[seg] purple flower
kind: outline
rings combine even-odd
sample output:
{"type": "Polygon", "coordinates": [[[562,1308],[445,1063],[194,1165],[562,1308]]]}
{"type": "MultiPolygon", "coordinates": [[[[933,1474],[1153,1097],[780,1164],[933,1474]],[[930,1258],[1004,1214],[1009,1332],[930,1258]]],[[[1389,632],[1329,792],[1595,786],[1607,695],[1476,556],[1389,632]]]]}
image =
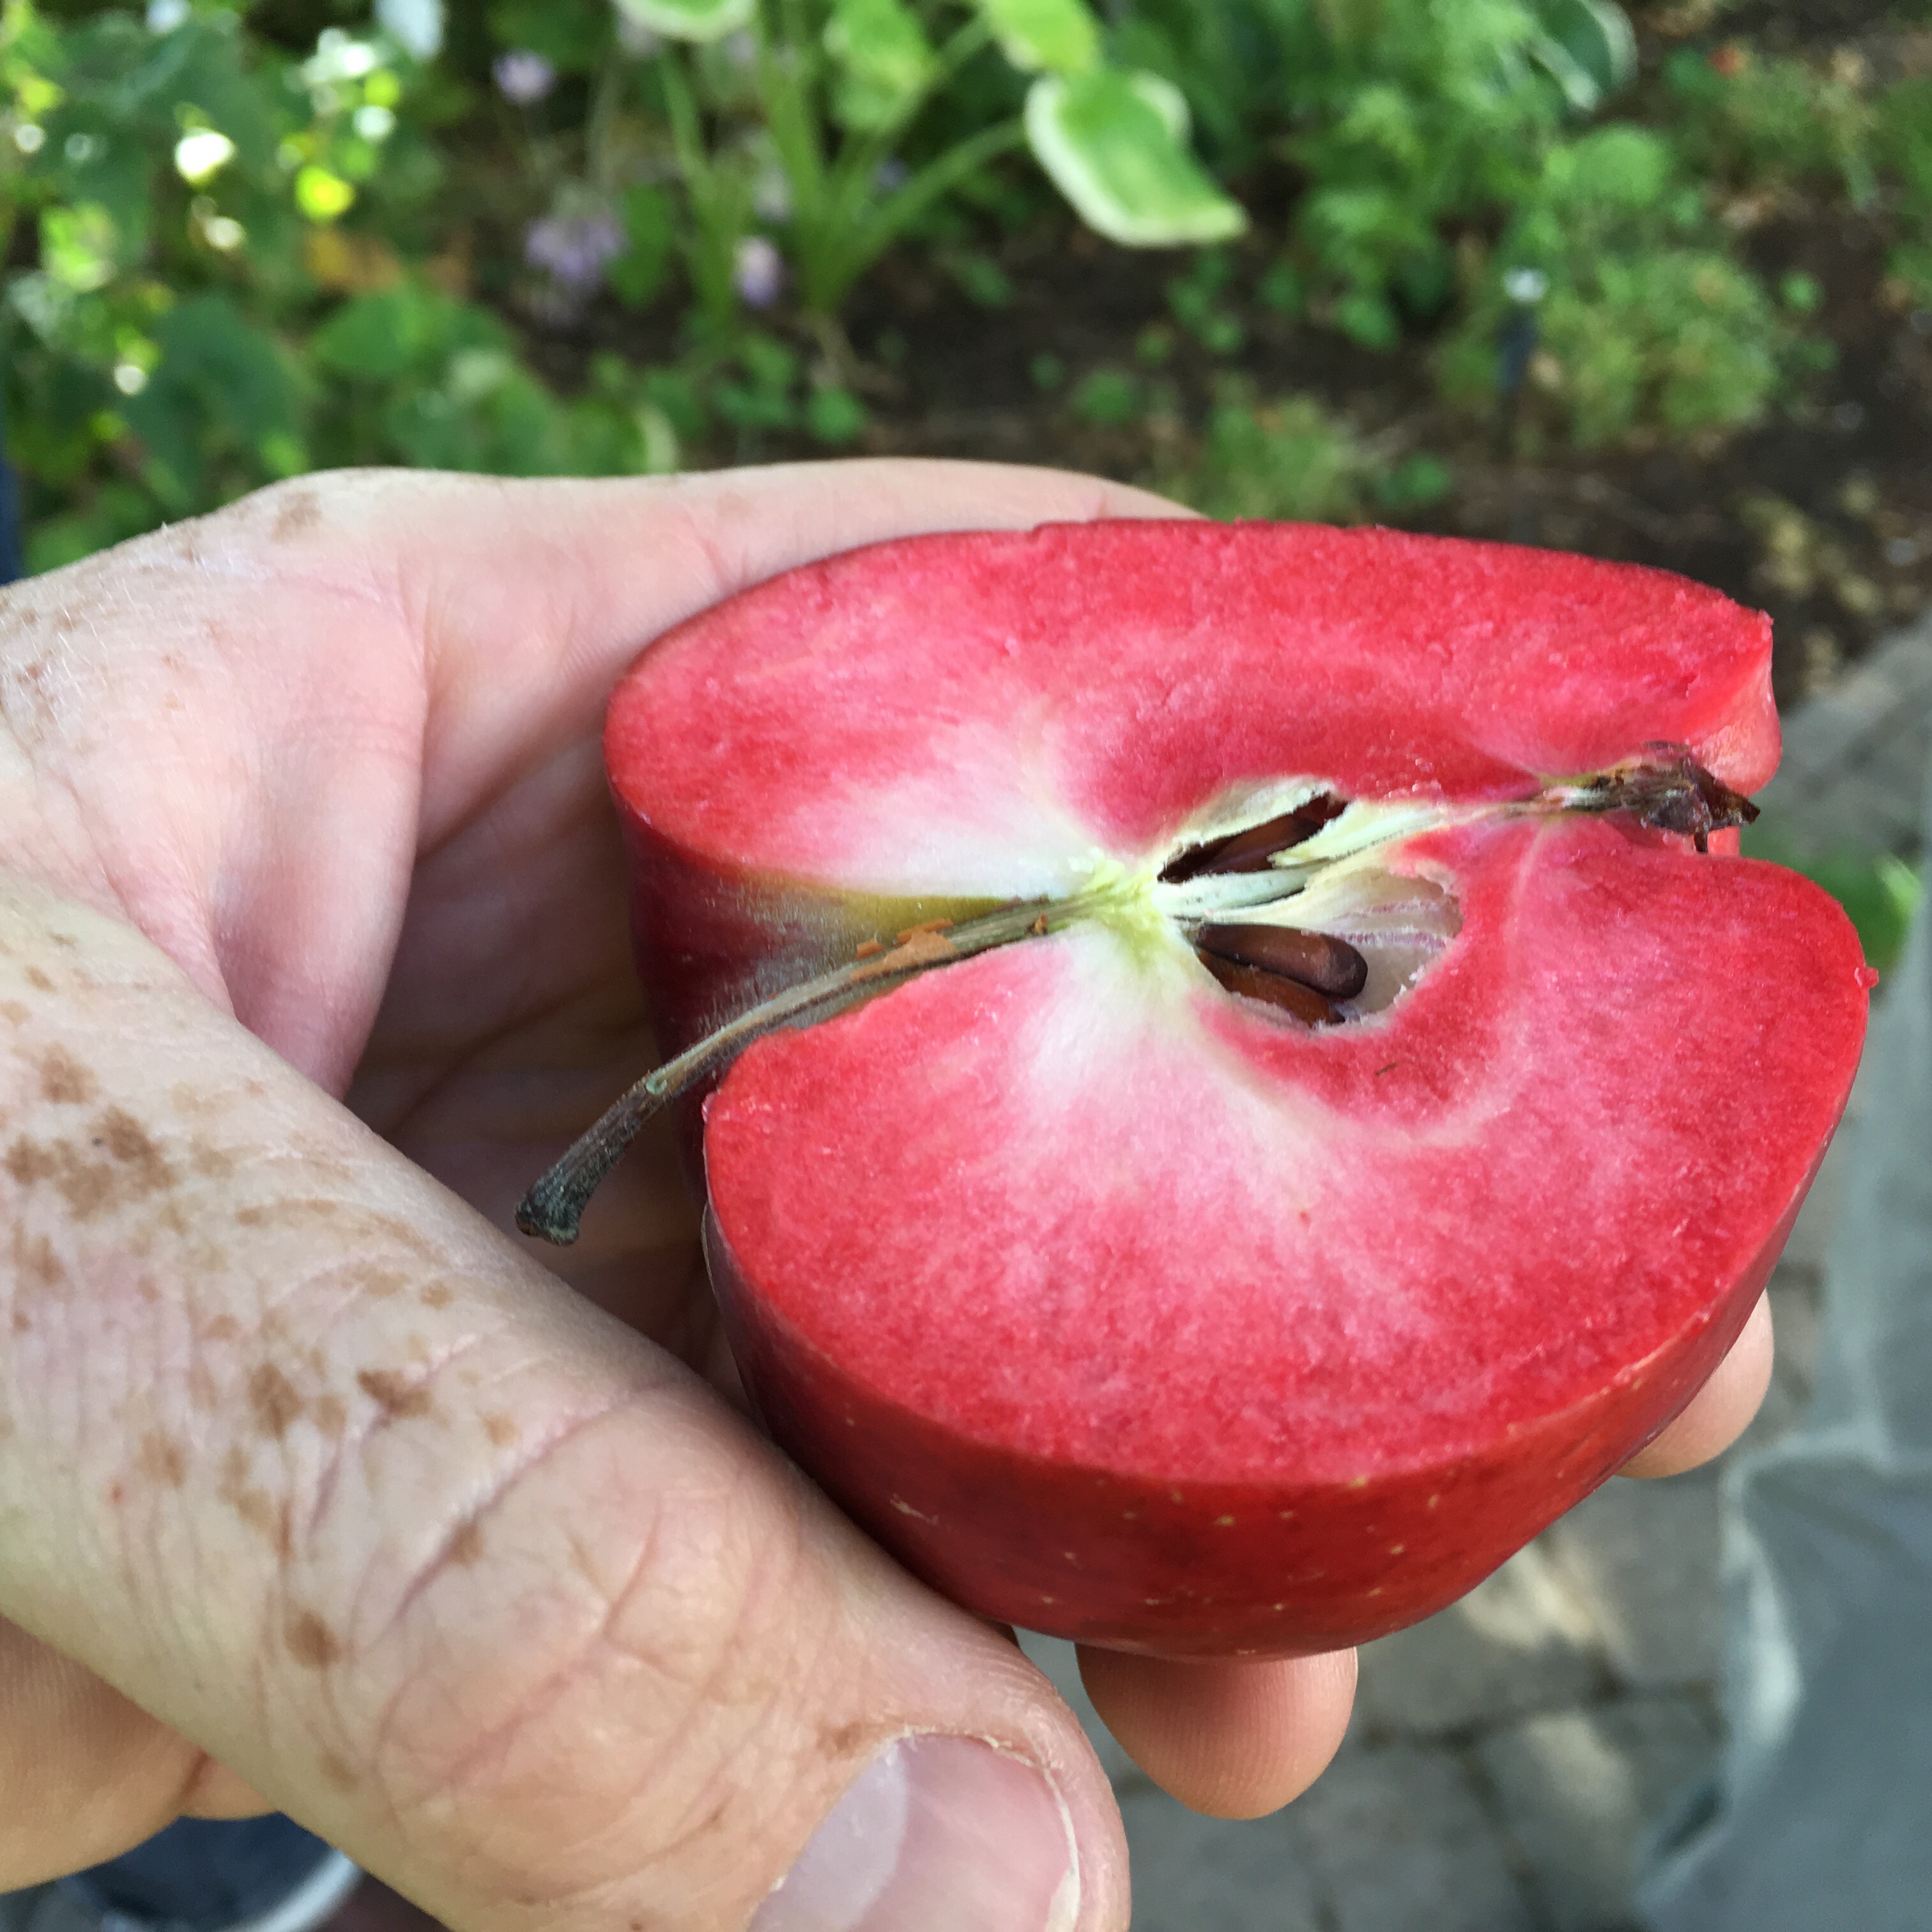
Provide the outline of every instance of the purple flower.
{"type": "Polygon", "coordinates": [[[533,222],[526,232],[524,251],[526,263],[547,272],[561,287],[581,296],[593,292],[602,280],[605,263],[623,251],[626,244],[624,232],[616,220],[607,211],[593,210],[574,215],[554,214],[533,222]]]}
{"type": "Polygon", "coordinates": [[[786,273],[783,259],[776,247],[766,238],[755,236],[742,238],[736,246],[734,280],[738,296],[749,307],[758,310],[769,308],[776,302],[783,287],[786,273]]]}
{"type": "Polygon", "coordinates": [[[496,86],[506,99],[517,106],[527,106],[544,100],[554,89],[557,77],[554,64],[544,56],[532,50],[515,49],[501,54],[494,63],[492,71],[496,86]]]}

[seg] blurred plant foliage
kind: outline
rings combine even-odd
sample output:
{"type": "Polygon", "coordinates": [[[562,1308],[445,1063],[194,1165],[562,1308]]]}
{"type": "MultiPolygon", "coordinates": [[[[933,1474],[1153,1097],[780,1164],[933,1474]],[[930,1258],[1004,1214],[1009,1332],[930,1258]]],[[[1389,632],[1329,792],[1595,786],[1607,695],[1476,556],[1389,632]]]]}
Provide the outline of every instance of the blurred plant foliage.
{"type": "Polygon", "coordinates": [[[1371,515],[1385,519],[1425,507],[1447,494],[1454,480],[1444,464],[1426,454],[1400,453],[1383,442],[1363,438],[1346,422],[1310,395],[1261,398],[1243,378],[1230,376],[1219,386],[1194,464],[1160,478],[1163,488],[1212,516],[1354,523],[1371,515]]]}
{"type": "Polygon", "coordinates": [[[1745,855],[1780,863],[1804,874],[1840,901],[1858,930],[1868,961],[1882,973],[1890,970],[1901,954],[1913,914],[1925,889],[1921,872],[1894,854],[1841,848],[1822,854],[1810,850],[1769,814],[1742,833],[1742,846],[1745,855]]]}
{"type": "MultiPolygon", "coordinates": [[[[1144,334],[1141,369],[1072,371],[1072,419],[1103,430],[1148,418],[1149,371],[1181,345],[1232,368],[1262,314],[1434,356],[1445,392],[1480,410],[1520,387],[1534,431],[1585,441],[1725,430],[1754,420],[1819,352],[1803,333],[1816,289],[1766,286],[1738,252],[1739,202],[1819,188],[1890,214],[1898,280],[1932,301],[1932,85],[1707,49],[1636,86],[1630,23],[1611,0],[1125,0],[1097,12],[1084,0],[499,0],[446,12],[442,0],[150,0],[141,12],[58,0],[0,0],[0,378],[38,568],[320,463],[408,463],[525,473],[651,472],[800,440],[837,448],[864,434],[869,380],[841,326],[852,290],[894,243],[924,250],[963,302],[992,310],[1014,298],[998,244],[1060,199],[1114,244],[1157,247],[1172,321],[1144,334]]],[[[1400,515],[1448,487],[1439,464],[1360,442],[1305,398],[1270,397],[1229,376],[1199,409],[1172,484],[1226,514],[1400,515]]]]}

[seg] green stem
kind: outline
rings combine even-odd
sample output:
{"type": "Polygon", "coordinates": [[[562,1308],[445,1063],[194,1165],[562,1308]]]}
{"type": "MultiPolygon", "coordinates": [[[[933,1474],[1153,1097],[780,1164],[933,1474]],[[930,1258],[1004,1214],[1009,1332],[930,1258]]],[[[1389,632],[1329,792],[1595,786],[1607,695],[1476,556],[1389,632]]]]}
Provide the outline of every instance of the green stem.
{"type": "Polygon", "coordinates": [[[1016,117],[965,139],[923,167],[868,218],[853,223],[845,242],[814,292],[814,305],[835,310],[852,285],[914,219],[961,181],[994,158],[1022,144],[1025,137],[1023,121],[1016,117]]]}
{"type": "MultiPolygon", "coordinates": [[[[910,928],[890,950],[879,950],[787,989],[734,1018],[634,1084],[533,1187],[516,1210],[521,1231],[560,1245],[574,1241],[586,1202],[645,1123],[676,1098],[721,1070],[754,1040],[783,1024],[823,1020],[855,1000],[962,958],[1120,910],[1124,898],[1118,881],[1059,901],[1035,900],[1006,906],[963,924],[910,928]]],[[[1155,909],[1186,929],[1257,911],[1268,902],[1298,895],[1319,874],[1336,878],[1358,868],[1373,850],[1458,822],[1493,816],[1629,812],[1657,829],[1693,838],[1702,851],[1712,832],[1747,824],[1758,816],[1755,806],[1713,777],[1682,745],[1658,743],[1621,766],[1548,784],[1529,797],[1455,808],[1389,802],[1346,812],[1313,835],[1282,848],[1265,872],[1211,873],[1156,887],[1155,909]]]]}
{"type": "Polygon", "coordinates": [[[610,58],[604,64],[594,85],[586,124],[586,176],[602,196],[610,197],[614,182],[614,158],[611,151],[611,136],[626,70],[624,63],[610,58]]]}
{"type": "Polygon", "coordinates": [[[785,171],[793,200],[794,216],[801,232],[822,224],[826,172],[822,128],[816,110],[812,55],[804,22],[796,6],[788,0],[783,11],[783,33],[777,50],[760,14],[759,82],[767,126],[785,171]],[[796,64],[796,71],[784,56],[788,52],[796,64]]]}
{"type": "Polygon", "coordinates": [[[732,260],[742,222],[736,210],[727,206],[727,192],[705,149],[698,106],[678,49],[669,48],[661,56],[661,74],[675,154],[685,184],[693,232],[686,238],[686,251],[689,272],[704,308],[716,320],[728,326],[736,315],[732,260]]]}

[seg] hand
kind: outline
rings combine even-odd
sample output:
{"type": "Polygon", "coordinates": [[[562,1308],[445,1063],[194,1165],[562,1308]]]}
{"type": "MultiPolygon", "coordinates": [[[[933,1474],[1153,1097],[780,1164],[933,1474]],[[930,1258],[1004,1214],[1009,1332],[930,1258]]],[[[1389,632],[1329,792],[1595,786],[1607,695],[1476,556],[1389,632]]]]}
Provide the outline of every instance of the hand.
{"type": "MultiPolygon", "coordinates": [[[[522,483],[367,473],[288,484],[0,596],[0,1889],[110,1857],[177,1816],[285,1808],[453,1925],[736,1932],[848,1790],[849,1801],[758,1925],[1028,1932],[1100,1932],[1126,1923],[1125,1852],[1107,1785],[1070,1715],[1003,1636],[909,1580],[790,1472],[736,1412],[667,1141],[634,1151],[562,1258],[508,1232],[513,1203],[568,1138],[653,1057],[626,950],[622,860],[600,771],[601,707],[622,665],[668,625],[772,572],[855,544],[916,530],[1172,512],[1153,498],[1085,478],[958,464],[856,464],[656,482],[522,483]],[[909,1803],[901,1868],[868,1875],[866,1827],[889,1846],[909,1803]]],[[[1247,1816],[1284,1802],[1318,1773],[1346,1724],[1353,1660],[1186,1666],[1090,1654],[1084,1667],[1101,1714],[1156,1778],[1198,1808],[1247,1816]]],[[[1640,1465],[1655,1474],[1712,1454],[1749,1418],[1768,1367],[1762,1313],[1723,1370],[1640,1465]]]]}

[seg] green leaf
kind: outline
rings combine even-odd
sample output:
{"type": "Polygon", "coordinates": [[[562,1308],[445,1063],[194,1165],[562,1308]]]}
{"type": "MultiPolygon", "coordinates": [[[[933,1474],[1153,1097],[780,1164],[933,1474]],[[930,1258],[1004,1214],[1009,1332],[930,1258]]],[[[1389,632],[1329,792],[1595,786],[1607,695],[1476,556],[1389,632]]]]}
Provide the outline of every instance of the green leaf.
{"type": "Polygon", "coordinates": [[[1561,213],[1597,208],[1634,214],[1661,202],[1670,186],[1676,165],[1670,146],[1656,136],[1634,127],[1612,124],[1592,133],[1568,148],[1554,150],[1546,164],[1546,178],[1554,208],[1561,213]]]}
{"type": "Polygon", "coordinates": [[[318,164],[311,164],[300,169],[294,184],[296,204],[304,217],[319,224],[326,224],[338,218],[353,205],[357,192],[350,183],[318,164]]]}
{"type": "Polygon", "coordinates": [[[840,70],[836,102],[839,118],[845,125],[862,130],[890,127],[929,85],[937,69],[936,56],[917,19],[901,0],[836,0],[832,14],[824,31],[824,46],[840,70]]]}
{"type": "Polygon", "coordinates": [[[1453,472],[1440,459],[1426,454],[1416,454],[1406,458],[1390,472],[1375,481],[1372,491],[1378,507],[1394,514],[1426,508],[1450,494],[1455,484],[1453,472]]]}
{"type": "Polygon", "coordinates": [[[146,447],[150,484],[173,511],[196,506],[202,499],[209,458],[226,448],[239,449],[256,474],[281,475],[304,466],[298,392],[290,372],[272,338],[247,320],[226,296],[210,293],[182,302],[160,319],[154,330],[162,359],[145,387],[123,405],[123,417],[146,447]]]}
{"type": "Polygon", "coordinates": [[[1143,385],[1132,375],[1115,370],[1097,369],[1089,373],[1076,387],[1069,400],[1071,411],[1082,422],[1097,428],[1122,428],[1137,422],[1145,407],[1143,385]]]}
{"type": "Polygon", "coordinates": [[[610,34],[610,8],[608,4],[588,4],[584,0],[494,0],[487,15],[492,40],[505,48],[527,50],[541,55],[562,73],[581,73],[593,70],[608,53],[610,34]]]}
{"type": "Polygon", "coordinates": [[[1197,462],[1189,470],[1160,479],[1162,490],[1214,517],[1348,522],[1359,516],[1366,459],[1346,422],[1330,414],[1315,398],[1296,394],[1260,401],[1246,383],[1230,378],[1219,385],[1197,462]]]}
{"type": "Polygon", "coordinates": [[[355,298],[339,308],[309,340],[309,356],[316,367],[330,373],[376,382],[436,380],[452,360],[466,352],[493,351],[506,355],[511,344],[508,332],[489,311],[458,300],[426,284],[411,282],[355,298]]]}
{"type": "Polygon", "coordinates": [[[850,443],[862,434],[868,422],[868,414],[862,402],[846,389],[833,385],[814,388],[806,400],[804,413],[806,428],[815,440],[834,446],[850,443]]]}
{"type": "Polygon", "coordinates": [[[1005,271],[991,256],[976,250],[954,250],[941,252],[938,260],[970,302],[983,308],[996,310],[1010,306],[1014,298],[1013,286],[1005,271]]]}
{"type": "Polygon", "coordinates": [[[1023,73],[1044,72],[1066,76],[1083,75],[1097,66],[1101,56],[1099,24],[1082,0],[979,0],[979,7],[1007,59],[1023,73]]]}
{"type": "Polygon", "coordinates": [[[664,189],[645,183],[629,189],[620,200],[619,212],[628,244],[625,251],[606,265],[606,280],[619,298],[631,307],[641,307],[656,293],[662,282],[675,246],[675,224],[671,202],[664,189]]]}
{"type": "Polygon", "coordinates": [[[754,16],[756,0],[614,0],[617,7],[629,20],[669,39],[698,44],[716,41],[748,26],[754,16]]]}
{"type": "Polygon", "coordinates": [[[1528,51],[1556,80],[1570,106],[1579,112],[1590,113],[1633,79],[1636,68],[1636,47],[1632,26],[1622,8],[1612,0],[1535,0],[1534,10],[1545,31],[1530,41],[1528,51]]]}
{"type": "Polygon", "coordinates": [[[1400,321],[1391,305],[1380,296],[1362,290],[1342,295],[1334,304],[1331,317],[1339,332],[1365,347],[1382,351],[1395,347],[1400,339],[1400,321]]]}
{"type": "Polygon", "coordinates": [[[104,286],[116,273],[118,236],[116,224],[106,209],[95,204],[74,208],[56,207],[46,209],[40,220],[40,256],[46,273],[54,283],[76,294],[88,294],[104,286]]]}
{"type": "Polygon", "coordinates": [[[1028,140],[1042,168],[1087,225],[1110,239],[1128,246],[1166,246],[1226,241],[1246,227],[1245,212],[1220,190],[1184,146],[1187,114],[1179,92],[1155,76],[1102,69],[1070,80],[1046,75],[1032,84],[1025,106],[1028,140]]]}

